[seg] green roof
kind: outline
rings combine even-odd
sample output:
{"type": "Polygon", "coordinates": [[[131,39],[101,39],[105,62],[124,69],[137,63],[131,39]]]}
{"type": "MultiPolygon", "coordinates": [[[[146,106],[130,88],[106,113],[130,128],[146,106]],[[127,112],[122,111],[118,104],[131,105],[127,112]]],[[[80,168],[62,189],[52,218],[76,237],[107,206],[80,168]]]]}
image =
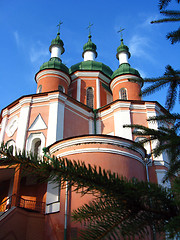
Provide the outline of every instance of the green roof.
{"type": "Polygon", "coordinates": [[[90,70],[95,71],[100,71],[102,72],[109,77],[111,77],[111,76],[113,72],[108,66],[100,62],[93,61],[91,60],[87,60],[89,61],[84,61],[76,64],[70,67],[72,68],[69,69],[69,73],[71,74],[76,71],[82,71],[87,70],[92,71],[90,70]]]}
{"type": "Polygon", "coordinates": [[[64,72],[69,73],[69,71],[68,67],[67,67],[63,64],[59,58],[53,57],[54,58],[49,58],[51,59],[47,62],[43,63],[41,67],[40,66],[40,71],[46,69],[55,69],[60,70],[64,72]]]}
{"type": "Polygon", "coordinates": [[[93,51],[96,55],[97,58],[97,51],[96,53],[97,48],[95,44],[93,43],[91,39],[91,35],[89,35],[88,38],[89,38],[87,43],[84,44],[83,49],[82,57],[84,57],[84,53],[87,51],[93,51]]]}
{"type": "Polygon", "coordinates": [[[117,48],[117,52],[116,57],[119,61],[118,54],[121,52],[127,52],[128,54],[128,58],[130,58],[130,54],[129,49],[125,44],[124,46],[123,39],[121,39],[121,45],[117,48]]]}
{"type": "Polygon", "coordinates": [[[135,75],[139,77],[140,77],[140,76],[139,72],[135,69],[130,67],[131,66],[127,63],[124,63],[120,65],[118,69],[114,71],[111,77],[111,79],[113,79],[118,76],[126,74],[130,74],[135,75]]]}
{"type": "Polygon", "coordinates": [[[64,46],[64,44],[62,40],[61,40],[59,35],[60,35],[59,31],[57,34],[57,37],[51,41],[51,44],[49,48],[50,53],[51,51],[52,46],[56,46],[54,45],[59,46],[60,46],[62,50],[61,53],[62,55],[65,51],[65,50],[63,46],[64,46]]]}

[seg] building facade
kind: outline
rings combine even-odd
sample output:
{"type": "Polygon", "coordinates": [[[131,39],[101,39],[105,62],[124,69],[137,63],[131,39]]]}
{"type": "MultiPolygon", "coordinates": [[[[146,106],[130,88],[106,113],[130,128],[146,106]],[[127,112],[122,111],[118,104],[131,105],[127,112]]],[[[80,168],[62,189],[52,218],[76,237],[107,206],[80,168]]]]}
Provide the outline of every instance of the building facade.
{"type": "MultiPolygon", "coordinates": [[[[31,152],[41,156],[43,147],[48,147],[51,156],[64,157],[69,159],[83,161],[87,164],[92,164],[122,175],[129,179],[135,177],[146,182],[148,177],[151,182],[162,184],[162,179],[168,168],[168,159],[165,153],[157,158],[152,157],[147,168],[144,160],[146,153],[150,153],[153,144],[146,144],[145,148],[137,147],[133,150],[129,148],[134,141],[139,141],[138,137],[133,136],[131,128],[124,128],[124,124],[138,124],[157,129],[159,123],[151,123],[146,120],[150,117],[160,115],[166,111],[158,102],[141,100],[140,94],[142,83],[140,73],[131,67],[128,61],[130,54],[128,47],[124,44],[122,39],[116,55],[119,62],[119,68],[113,72],[107,65],[96,61],[97,55],[96,45],[92,42],[91,35],[88,36],[88,41],[83,48],[83,61],[74,65],[69,68],[62,63],[61,56],[64,52],[64,44],[58,31],[56,38],[52,40],[50,47],[51,58],[41,66],[35,77],[37,85],[37,93],[23,96],[7,106],[1,111],[0,136],[0,143],[7,143],[8,147],[12,146],[19,151],[31,152]]],[[[54,188],[54,183],[39,183],[35,176],[33,177],[22,175],[20,169],[17,170],[17,166],[13,166],[7,169],[7,166],[0,166],[0,239],[48,239],[52,240],[61,239],[71,239],[77,236],[80,226],[71,222],[71,212],[92,198],[88,196],[82,197],[78,194],[59,187],[54,188]]]]}

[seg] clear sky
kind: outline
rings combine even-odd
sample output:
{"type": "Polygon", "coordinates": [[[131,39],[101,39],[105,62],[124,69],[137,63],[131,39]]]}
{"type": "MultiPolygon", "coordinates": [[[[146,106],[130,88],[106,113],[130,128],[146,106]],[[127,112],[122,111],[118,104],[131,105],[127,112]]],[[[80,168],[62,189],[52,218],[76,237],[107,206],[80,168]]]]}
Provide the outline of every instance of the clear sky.
{"type": "MultiPolygon", "coordinates": [[[[0,48],[1,52],[0,65],[0,90],[1,94],[0,103],[0,109],[4,108],[13,101],[23,95],[31,94],[36,92],[36,85],[34,77],[40,66],[50,58],[49,47],[52,39],[56,37],[57,31],[57,25],[60,20],[64,23],[61,26],[60,36],[64,43],[65,52],[62,56],[62,62],[69,67],[83,60],[82,57],[82,51],[83,45],[88,41],[88,32],[87,27],[90,22],[94,24],[92,28],[92,40],[97,46],[98,56],[96,60],[107,65],[114,71],[118,68],[118,61],[116,58],[116,50],[120,43],[120,35],[116,32],[121,28],[125,28],[123,33],[124,43],[129,47],[131,54],[129,61],[132,67],[137,69],[140,73],[142,77],[157,77],[163,75],[165,70],[165,66],[169,64],[175,69],[179,69],[180,44],[171,45],[169,41],[165,38],[166,33],[179,27],[177,23],[150,24],[150,21],[161,18],[158,7],[158,0],[128,0],[124,1],[118,0],[93,0],[89,1],[83,0],[15,0],[0,0],[0,48]]],[[[162,91],[144,98],[144,100],[154,100],[159,101],[164,107],[166,91],[162,91]]],[[[175,3],[168,8],[174,8],[179,9],[180,5],[175,3]]],[[[178,106],[173,111],[179,112],[178,106]]]]}

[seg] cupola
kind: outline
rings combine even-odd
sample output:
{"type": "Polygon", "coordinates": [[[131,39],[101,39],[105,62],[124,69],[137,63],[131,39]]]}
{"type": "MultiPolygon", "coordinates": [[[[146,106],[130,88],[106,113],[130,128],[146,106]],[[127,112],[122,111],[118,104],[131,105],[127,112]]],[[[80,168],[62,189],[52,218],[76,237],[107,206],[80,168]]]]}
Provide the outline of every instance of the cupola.
{"type": "Polygon", "coordinates": [[[62,63],[61,56],[65,51],[63,42],[60,38],[60,31],[59,33],[60,27],[61,22],[58,26],[59,26],[59,29],[56,38],[51,41],[51,46],[50,44],[49,50],[51,54],[51,57],[49,61],[42,64],[38,73],[36,74],[35,79],[37,83],[37,93],[44,92],[46,92],[58,90],[67,93],[68,91],[68,87],[70,83],[69,70],[67,66],[62,63]]]}
{"type": "Polygon", "coordinates": [[[83,49],[82,57],[84,58],[84,61],[94,61],[97,56],[97,51],[96,53],[97,48],[96,46],[92,41],[91,39],[92,37],[90,33],[88,37],[88,42],[84,44],[83,49]]]}
{"type": "Polygon", "coordinates": [[[116,58],[119,60],[119,68],[112,73],[110,87],[113,94],[113,100],[121,99],[122,100],[141,100],[140,94],[142,82],[141,76],[137,70],[131,67],[128,61],[131,55],[129,51],[129,48],[125,45],[124,44],[122,37],[121,39],[121,43],[117,50],[116,58]]]}

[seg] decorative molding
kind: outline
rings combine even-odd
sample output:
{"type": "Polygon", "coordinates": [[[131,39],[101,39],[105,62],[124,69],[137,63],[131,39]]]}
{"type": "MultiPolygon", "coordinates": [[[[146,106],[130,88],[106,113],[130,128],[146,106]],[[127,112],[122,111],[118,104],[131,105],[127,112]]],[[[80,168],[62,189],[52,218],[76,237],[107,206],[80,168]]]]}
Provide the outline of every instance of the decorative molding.
{"type": "Polygon", "coordinates": [[[123,151],[110,148],[104,148],[100,147],[102,148],[84,148],[75,150],[74,148],[74,150],[65,152],[57,155],[57,157],[63,157],[71,155],[86,153],[110,153],[114,154],[121,155],[128,157],[130,157],[134,159],[139,161],[140,162],[144,165],[145,164],[144,162],[141,158],[136,156],[136,155],[123,151]]]}
{"type": "Polygon", "coordinates": [[[70,80],[69,76],[68,76],[62,72],[61,71],[51,70],[44,70],[40,72],[39,72],[36,77],[36,79],[35,79],[38,84],[39,79],[43,76],[49,74],[47,75],[54,74],[53,76],[56,75],[60,76],[66,79],[70,85],[71,80],[70,82],[70,80]]]}
{"type": "MultiPolygon", "coordinates": [[[[71,75],[72,82],[73,81],[77,79],[75,78],[82,77],[96,77],[100,78],[108,84],[110,83],[111,79],[105,76],[105,75],[98,71],[77,71],[77,72],[71,75]]],[[[94,80],[93,78],[92,80],[94,80]]]]}
{"type": "MultiPolygon", "coordinates": [[[[65,148],[75,146],[73,145],[87,144],[91,143],[102,144],[108,144],[115,145],[119,147],[131,148],[132,147],[132,143],[130,142],[119,140],[113,139],[109,139],[109,137],[94,137],[88,136],[90,137],[85,137],[78,139],[74,139],[63,142],[61,142],[57,145],[51,147],[50,150],[50,154],[54,154],[57,151],[65,148]]],[[[139,153],[142,157],[145,157],[145,152],[139,148],[135,147],[134,150],[135,151],[139,153]]]]}
{"type": "MultiPolygon", "coordinates": [[[[141,78],[136,76],[126,74],[124,75],[119,76],[112,80],[112,81],[110,85],[111,91],[113,89],[115,84],[119,81],[125,79],[135,80],[133,81],[137,80],[141,80],[141,78]]],[[[139,82],[138,84],[140,84],[139,82]]]]}
{"type": "Polygon", "coordinates": [[[12,137],[17,129],[18,127],[18,120],[19,120],[18,116],[15,116],[15,118],[14,116],[8,124],[6,128],[6,132],[8,136],[8,137],[12,137]]]}
{"type": "Polygon", "coordinates": [[[41,114],[38,114],[38,115],[33,122],[28,130],[30,131],[39,130],[47,129],[47,124],[46,126],[45,122],[42,117],[41,114]]]}

